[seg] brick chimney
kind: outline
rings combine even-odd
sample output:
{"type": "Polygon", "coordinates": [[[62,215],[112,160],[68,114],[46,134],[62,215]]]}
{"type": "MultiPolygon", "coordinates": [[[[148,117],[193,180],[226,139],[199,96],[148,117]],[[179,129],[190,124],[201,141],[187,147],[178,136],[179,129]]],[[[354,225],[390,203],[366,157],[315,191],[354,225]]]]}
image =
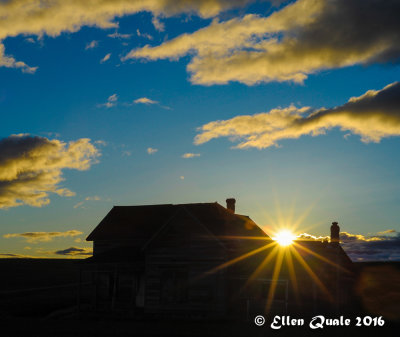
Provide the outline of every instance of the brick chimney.
{"type": "Polygon", "coordinates": [[[332,222],[332,225],[330,229],[331,231],[331,243],[339,244],[339,237],[340,227],[338,226],[338,222],[332,222]]]}
{"type": "Polygon", "coordinates": [[[235,206],[236,200],[233,198],[228,198],[227,200],[226,198],[226,203],[227,207],[226,205],[227,210],[232,211],[230,212],[235,213],[235,206]]]}

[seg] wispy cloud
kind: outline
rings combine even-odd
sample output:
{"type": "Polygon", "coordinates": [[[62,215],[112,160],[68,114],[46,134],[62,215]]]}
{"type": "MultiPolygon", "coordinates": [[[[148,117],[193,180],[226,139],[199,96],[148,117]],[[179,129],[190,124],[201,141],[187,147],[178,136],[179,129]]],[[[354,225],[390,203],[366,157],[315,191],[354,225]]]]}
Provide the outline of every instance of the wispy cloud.
{"type": "Polygon", "coordinates": [[[301,240],[305,240],[322,241],[328,240],[331,238],[328,236],[315,236],[311,234],[306,233],[302,233],[298,235],[297,234],[296,238],[301,240]]]}
{"type": "Polygon", "coordinates": [[[147,153],[150,155],[154,154],[159,150],[154,148],[149,147],[148,149],[147,147],[147,153]]]}
{"type": "Polygon", "coordinates": [[[32,37],[29,37],[25,39],[25,41],[33,44],[33,43],[37,43],[36,42],[32,37]]]}
{"type": "Polygon", "coordinates": [[[85,50],[92,49],[96,48],[98,45],[98,41],[94,40],[92,41],[91,42],[86,44],[85,49],[85,50]]]}
{"type": "MultiPolygon", "coordinates": [[[[379,232],[374,235],[369,235],[355,234],[347,232],[340,232],[340,241],[343,248],[349,256],[354,262],[367,261],[400,261],[400,235],[394,230],[387,230],[385,231],[379,232]]],[[[298,236],[299,239],[316,240],[316,241],[329,240],[329,237],[317,237],[308,233],[304,233],[298,236]]]]}
{"type": "Polygon", "coordinates": [[[117,104],[118,98],[119,98],[117,94],[112,94],[114,95],[109,96],[107,100],[107,102],[100,104],[96,105],[99,107],[104,107],[109,108],[113,107],[117,104]]]}
{"type": "Polygon", "coordinates": [[[396,233],[396,230],[392,229],[387,230],[376,233],[379,235],[383,235],[396,233]]]}
{"type": "Polygon", "coordinates": [[[91,248],[86,247],[82,248],[78,247],[72,247],[62,250],[58,250],[53,253],[57,255],[72,256],[91,256],[93,253],[93,249],[91,248]]]}
{"type": "Polygon", "coordinates": [[[0,259],[3,258],[37,258],[34,256],[27,255],[21,254],[5,253],[0,253],[0,259]]]}
{"type": "Polygon", "coordinates": [[[377,235],[368,236],[352,234],[345,232],[340,232],[340,238],[343,248],[351,258],[354,261],[400,261],[400,234],[393,232],[389,232],[394,235],[382,235],[378,233],[377,235]]]}
{"type": "Polygon", "coordinates": [[[199,128],[200,133],[195,137],[195,144],[202,144],[214,138],[225,137],[240,141],[236,148],[247,148],[254,147],[260,149],[278,145],[278,141],[285,139],[296,139],[305,135],[317,136],[325,133],[329,130],[336,127],[343,131],[361,136],[361,140],[366,143],[371,142],[378,142],[383,138],[394,136],[400,136],[400,82],[395,82],[379,90],[370,90],[358,97],[350,98],[346,104],[330,109],[320,109],[312,110],[306,107],[299,109],[293,106],[282,109],[273,109],[268,112],[251,115],[238,116],[228,120],[214,121],[204,125],[199,128]]]}
{"type": "Polygon", "coordinates": [[[54,193],[63,196],[72,196],[75,194],[68,189],[58,186],[64,179],[62,175],[64,169],[88,170],[92,164],[96,163],[100,153],[96,147],[91,143],[90,139],[84,138],[66,143],[55,139],[51,140],[44,137],[25,135],[12,135],[8,137],[0,140],[0,209],[5,208],[19,206],[25,204],[32,206],[39,207],[50,203],[49,193],[54,193]]]}
{"type": "Polygon", "coordinates": [[[136,30],[137,36],[145,38],[151,40],[153,40],[153,37],[149,34],[140,32],[140,30],[138,29],[136,30]]]}
{"type": "Polygon", "coordinates": [[[165,24],[159,20],[160,19],[156,16],[155,15],[152,19],[152,23],[154,27],[157,31],[162,32],[165,30],[165,24]]]}
{"type": "Polygon", "coordinates": [[[109,37],[117,39],[130,39],[132,35],[133,34],[122,34],[118,32],[115,32],[111,34],[106,35],[109,37]]]}
{"type": "Polygon", "coordinates": [[[182,155],[182,158],[189,159],[189,158],[200,157],[200,154],[196,153],[186,153],[182,155]]]}
{"type": "Polygon", "coordinates": [[[110,59],[111,55],[111,53],[109,53],[105,55],[100,61],[100,63],[104,63],[110,59]]]}
{"type": "Polygon", "coordinates": [[[21,238],[25,239],[28,243],[47,242],[51,241],[55,238],[62,237],[74,237],[83,234],[83,232],[76,230],[68,230],[70,231],[60,232],[30,232],[20,233],[4,234],[3,237],[7,239],[12,238],[21,238]]]}
{"type": "Polygon", "coordinates": [[[136,99],[132,102],[135,104],[153,105],[157,105],[162,108],[167,110],[171,110],[171,108],[167,106],[160,104],[159,102],[146,97],[143,97],[136,99]]]}
{"type": "Polygon", "coordinates": [[[121,60],[143,58],[149,60],[167,59],[176,60],[188,54],[192,59],[187,68],[192,83],[205,85],[220,84],[236,81],[251,85],[261,82],[280,81],[289,81],[301,83],[310,75],[321,70],[345,67],[359,64],[382,63],[398,63],[400,55],[399,42],[400,21],[397,14],[400,10],[400,3],[396,1],[354,0],[297,0],[267,17],[251,14],[221,22],[216,19],[208,26],[191,33],[183,34],[158,46],[148,46],[134,49],[121,60]]]}
{"type": "Polygon", "coordinates": [[[142,98],[135,99],[134,102],[136,104],[144,104],[149,105],[154,104],[158,104],[159,102],[148,98],[146,97],[140,97],[142,98]]]}
{"type": "MultiPolygon", "coordinates": [[[[82,0],[71,1],[59,0],[47,1],[45,6],[41,0],[14,0],[10,1],[0,1],[0,41],[10,37],[21,35],[34,35],[41,36],[46,35],[54,37],[58,36],[63,32],[77,32],[84,26],[90,26],[105,29],[118,28],[118,23],[115,18],[144,11],[151,12],[156,16],[170,16],[180,13],[197,14],[202,17],[212,17],[225,10],[243,5],[254,0],[222,0],[204,1],[194,0],[178,1],[174,0],[156,1],[130,0],[94,0],[90,1],[82,0]]],[[[4,45],[0,43],[0,66],[18,68],[29,73],[33,73],[37,67],[30,67],[21,61],[15,61],[14,57],[4,57],[4,45]]]]}
{"type": "Polygon", "coordinates": [[[82,206],[84,205],[86,201],[99,201],[102,199],[98,196],[88,196],[90,197],[86,197],[83,201],[79,202],[73,206],[74,209],[82,207],[83,208],[82,206]]]}
{"type": "Polygon", "coordinates": [[[25,63],[21,61],[17,61],[11,56],[9,56],[5,55],[5,50],[4,46],[1,42],[1,38],[0,40],[0,67],[14,68],[18,68],[22,70],[22,72],[31,74],[35,73],[38,68],[39,67],[31,67],[29,66],[25,63]]]}

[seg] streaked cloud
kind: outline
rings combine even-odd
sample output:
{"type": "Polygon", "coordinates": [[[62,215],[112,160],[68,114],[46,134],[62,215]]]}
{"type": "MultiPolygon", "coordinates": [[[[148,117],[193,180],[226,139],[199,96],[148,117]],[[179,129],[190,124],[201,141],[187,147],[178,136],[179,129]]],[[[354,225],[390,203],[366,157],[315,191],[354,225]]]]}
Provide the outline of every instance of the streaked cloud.
{"type": "Polygon", "coordinates": [[[79,202],[72,207],[75,208],[83,208],[82,206],[86,203],[84,202],[91,201],[99,201],[102,199],[98,196],[88,196],[90,197],[86,197],[83,201],[79,202]]]}
{"type": "Polygon", "coordinates": [[[36,257],[28,255],[19,254],[7,253],[0,253],[0,259],[3,258],[36,258],[36,257]]]}
{"type": "Polygon", "coordinates": [[[204,125],[198,129],[200,133],[195,137],[195,144],[202,144],[216,138],[229,136],[231,140],[240,142],[235,148],[249,148],[254,147],[260,149],[278,145],[279,141],[285,139],[296,139],[305,135],[317,136],[324,134],[332,128],[338,128],[342,131],[352,133],[360,136],[364,143],[373,142],[378,143],[383,138],[400,135],[400,82],[395,82],[379,90],[370,90],[358,97],[351,97],[347,103],[333,108],[312,110],[307,107],[299,109],[293,106],[286,108],[273,109],[266,113],[238,116],[228,120],[214,121],[204,125]]]}
{"type": "Polygon", "coordinates": [[[131,50],[122,60],[143,58],[149,60],[167,59],[176,60],[187,55],[192,56],[187,68],[192,83],[204,85],[221,84],[236,81],[251,85],[261,82],[280,81],[289,81],[302,83],[308,76],[321,70],[345,67],[358,64],[385,63],[397,63],[400,56],[400,21],[397,14],[400,10],[400,3],[396,1],[354,0],[299,0],[266,17],[250,14],[240,18],[235,18],[222,22],[215,20],[208,26],[190,34],[183,34],[158,46],[148,46],[131,50]]]}
{"type": "Polygon", "coordinates": [[[108,61],[110,59],[111,55],[111,53],[109,53],[105,55],[100,61],[100,63],[104,63],[108,61]]]}
{"type": "Polygon", "coordinates": [[[58,255],[71,256],[91,256],[93,253],[93,249],[91,248],[86,247],[82,248],[78,247],[72,247],[62,250],[55,251],[54,254],[58,255]]]}
{"type": "Polygon", "coordinates": [[[122,34],[118,32],[115,32],[111,34],[106,35],[109,37],[117,39],[130,39],[132,35],[133,34],[122,34]]]}
{"type": "Polygon", "coordinates": [[[380,235],[378,232],[377,235],[368,236],[346,233],[348,232],[340,232],[340,238],[343,248],[353,261],[400,261],[400,237],[398,233],[394,235],[380,235]]]}
{"type": "Polygon", "coordinates": [[[21,61],[17,61],[11,56],[9,56],[5,55],[5,48],[0,39],[0,67],[14,68],[18,68],[22,70],[22,72],[28,73],[31,74],[35,73],[38,67],[31,67],[29,66],[25,63],[21,61]]]}
{"type": "Polygon", "coordinates": [[[94,141],[94,144],[102,146],[106,146],[107,144],[107,142],[103,140],[98,140],[94,141]]]}
{"type": "Polygon", "coordinates": [[[157,105],[162,108],[168,110],[172,110],[171,107],[160,104],[160,102],[156,101],[146,97],[140,97],[142,98],[135,99],[133,102],[133,104],[138,104],[153,105],[157,105]]]}
{"type": "Polygon", "coordinates": [[[244,5],[253,0],[189,0],[185,1],[165,0],[94,0],[90,1],[82,0],[71,1],[59,0],[48,1],[44,4],[42,0],[10,0],[0,2],[0,66],[18,68],[29,73],[33,73],[37,67],[30,67],[21,61],[16,61],[13,57],[4,55],[4,46],[1,41],[9,37],[14,37],[20,35],[36,35],[40,37],[47,35],[53,37],[59,36],[63,32],[77,32],[84,26],[90,26],[105,29],[118,28],[118,23],[114,18],[145,11],[153,13],[155,17],[164,16],[170,16],[180,13],[189,13],[196,14],[204,18],[212,17],[225,10],[244,5]]]}
{"type": "MultiPolygon", "coordinates": [[[[371,235],[354,234],[347,232],[340,232],[340,241],[342,247],[352,260],[353,262],[378,261],[400,261],[400,235],[394,230],[387,230],[371,235]]],[[[319,237],[307,233],[303,233],[296,238],[300,239],[313,240],[318,241],[329,240],[330,236],[323,237],[319,236],[319,237]]]]}
{"type": "Polygon", "coordinates": [[[392,229],[387,230],[376,233],[379,235],[382,235],[396,233],[396,230],[392,229]]]}
{"type": "Polygon", "coordinates": [[[32,243],[43,242],[47,242],[51,241],[55,238],[62,237],[73,237],[78,236],[83,234],[83,232],[76,230],[68,230],[70,231],[60,232],[32,232],[18,233],[6,234],[2,236],[7,239],[12,238],[22,238],[26,240],[26,242],[32,243]]]}
{"type": "Polygon", "coordinates": [[[331,238],[328,236],[315,236],[311,234],[305,233],[303,233],[298,235],[297,234],[296,238],[302,240],[322,241],[328,240],[331,238]]]}
{"type": "Polygon", "coordinates": [[[153,40],[153,36],[152,36],[149,34],[140,32],[140,30],[138,29],[136,30],[137,36],[149,39],[149,40],[153,40]]]}
{"type": "Polygon", "coordinates": [[[153,104],[158,104],[159,102],[148,98],[146,97],[140,97],[142,98],[135,99],[133,102],[136,104],[144,104],[148,105],[153,104]]]}
{"type": "Polygon", "coordinates": [[[147,147],[147,153],[150,155],[154,154],[159,150],[154,148],[149,147],[148,149],[147,147]]]}
{"type": "Polygon", "coordinates": [[[45,137],[33,136],[21,134],[22,135],[12,135],[6,138],[0,139],[0,209],[19,206],[24,204],[37,207],[49,204],[50,202],[49,194],[53,193],[63,196],[73,196],[75,193],[64,187],[60,187],[60,183],[64,180],[63,175],[63,169],[87,170],[96,162],[100,154],[97,148],[91,143],[90,139],[84,138],[66,143],[55,139],[51,140],[45,137]]]}
{"type": "Polygon", "coordinates": [[[98,41],[94,40],[92,41],[91,42],[86,44],[85,49],[85,50],[92,49],[96,48],[98,45],[98,41]]]}
{"type": "Polygon", "coordinates": [[[200,154],[198,153],[186,153],[182,155],[182,158],[189,159],[189,158],[200,157],[200,154]]]}
{"type": "Polygon", "coordinates": [[[114,107],[117,103],[119,97],[116,93],[108,97],[107,102],[100,104],[96,105],[99,107],[104,107],[109,108],[114,107]]]}
{"type": "Polygon", "coordinates": [[[160,21],[159,17],[155,16],[152,19],[152,23],[154,27],[157,31],[162,32],[165,30],[165,25],[164,23],[160,21]]]}

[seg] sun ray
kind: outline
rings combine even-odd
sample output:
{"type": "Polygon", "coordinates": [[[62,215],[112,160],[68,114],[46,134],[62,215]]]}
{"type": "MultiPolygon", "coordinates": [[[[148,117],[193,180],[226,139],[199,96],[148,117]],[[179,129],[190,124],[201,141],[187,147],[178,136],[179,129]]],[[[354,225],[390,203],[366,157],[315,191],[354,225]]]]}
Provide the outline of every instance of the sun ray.
{"type": "Polygon", "coordinates": [[[275,256],[278,251],[278,247],[279,248],[276,244],[276,246],[272,248],[272,249],[265,258],[251,275],[250,275],[243,288],[246,288],[252,280],[254,280],[259,274],[262,270],[267,264],[267,263],[271,261],[271,259],[275,256]]]}
{"type": "Polygon", "coordinates": [[[278,253],[278,254],[274,268],[271,285],[269,291],[267,301],[266,309],[267,313],[269,312],[273,301],[277,284],[278,279],[282,264],[284,252],[284,249],[280,249],[278,253]]]}
{"type": "Polygon", "coordinates": [[[296,301],[298,304],[300,300],[299,298],[299,294],[298,287],[297,278],[294,267],[293,263],[292,254],[290,249],[286,249],[285,252],[285,259],[288,267],[289,275],[294,294],[295,294],[296,301]]]}
{"type": "Polygon", "coordinates": [[[206,276],[214,273],[218,271],[234,264],[260,252],[267,249],[272,246],[276,244],[277,243],[273,241],[273,242],[253,250],[249,252],[237,257],[222,264],[213,268],[210,270],[204,273],[195,279],[196,280],[206,276]]]}
{"type": "Polygon", "coordinates": [[[311,212],[314,207],[316,206],[317,202],[316,200],[315,202],[305,209],[303,213],[301,214],[300,215],[296,220],[292,222],[293,230],[293,231],[297,230],[297,229],[301,224],[308,216],[311,212]]]}
{"type": "Polygon", "coordinates": [[[271,241],[271,238],[263,236],[231,236],[228,235],[224,236],[216,236],[220,239],[232,239],[249,240],[258,240],[271,241]]]}
{"type": "Polygon", "coordinates": [[[311,269],[308,265],[307,263],[296,250],[294,246],[290,246],[290,248],[293,254],[300,263],[315,282],[317,285],[325,294],[330,301],[333,302],[333,300],[332,296],[328,290],[318,277],[311,269]]]}
{"type": "Polygon", "coordinates": [[[317,253],[311,250],[306,247],[302,246],[301,244],[297,242],[293,242],[293,244],[297,247],[310,254],[325,262],[329,264],[346,272],[347,273],[352,273],[345,268],[333,262],[317,253]]]}

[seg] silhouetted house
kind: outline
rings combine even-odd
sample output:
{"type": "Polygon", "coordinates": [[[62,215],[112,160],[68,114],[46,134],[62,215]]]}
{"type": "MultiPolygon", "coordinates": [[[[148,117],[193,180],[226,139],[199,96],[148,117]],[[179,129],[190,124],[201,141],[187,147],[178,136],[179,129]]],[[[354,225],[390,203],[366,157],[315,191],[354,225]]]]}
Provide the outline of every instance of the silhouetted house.
{"type": "MultiPolygon", "coordinates": [[[[227,208],[216,203],[150,205],[146,206],[114,206],[88,237],[87,241],[93,241],[93,257],[86,260],[81,269],[80,307],[101,310],[121,310],[161,315],[199,315],[211,317],[241,316],[245,317],[268,310],[286,312],[299,309],[315,310],[327,306],[334,308],[348,303],[352,285],[352,263],[333,236],[331,243],[314,241],[299,241],[291,248],[278,247],[250,217],[235,214],[235,199],[227,199],[227,208]]],[[[337,233],[333,225],[332,233],[337,233]]]]}

